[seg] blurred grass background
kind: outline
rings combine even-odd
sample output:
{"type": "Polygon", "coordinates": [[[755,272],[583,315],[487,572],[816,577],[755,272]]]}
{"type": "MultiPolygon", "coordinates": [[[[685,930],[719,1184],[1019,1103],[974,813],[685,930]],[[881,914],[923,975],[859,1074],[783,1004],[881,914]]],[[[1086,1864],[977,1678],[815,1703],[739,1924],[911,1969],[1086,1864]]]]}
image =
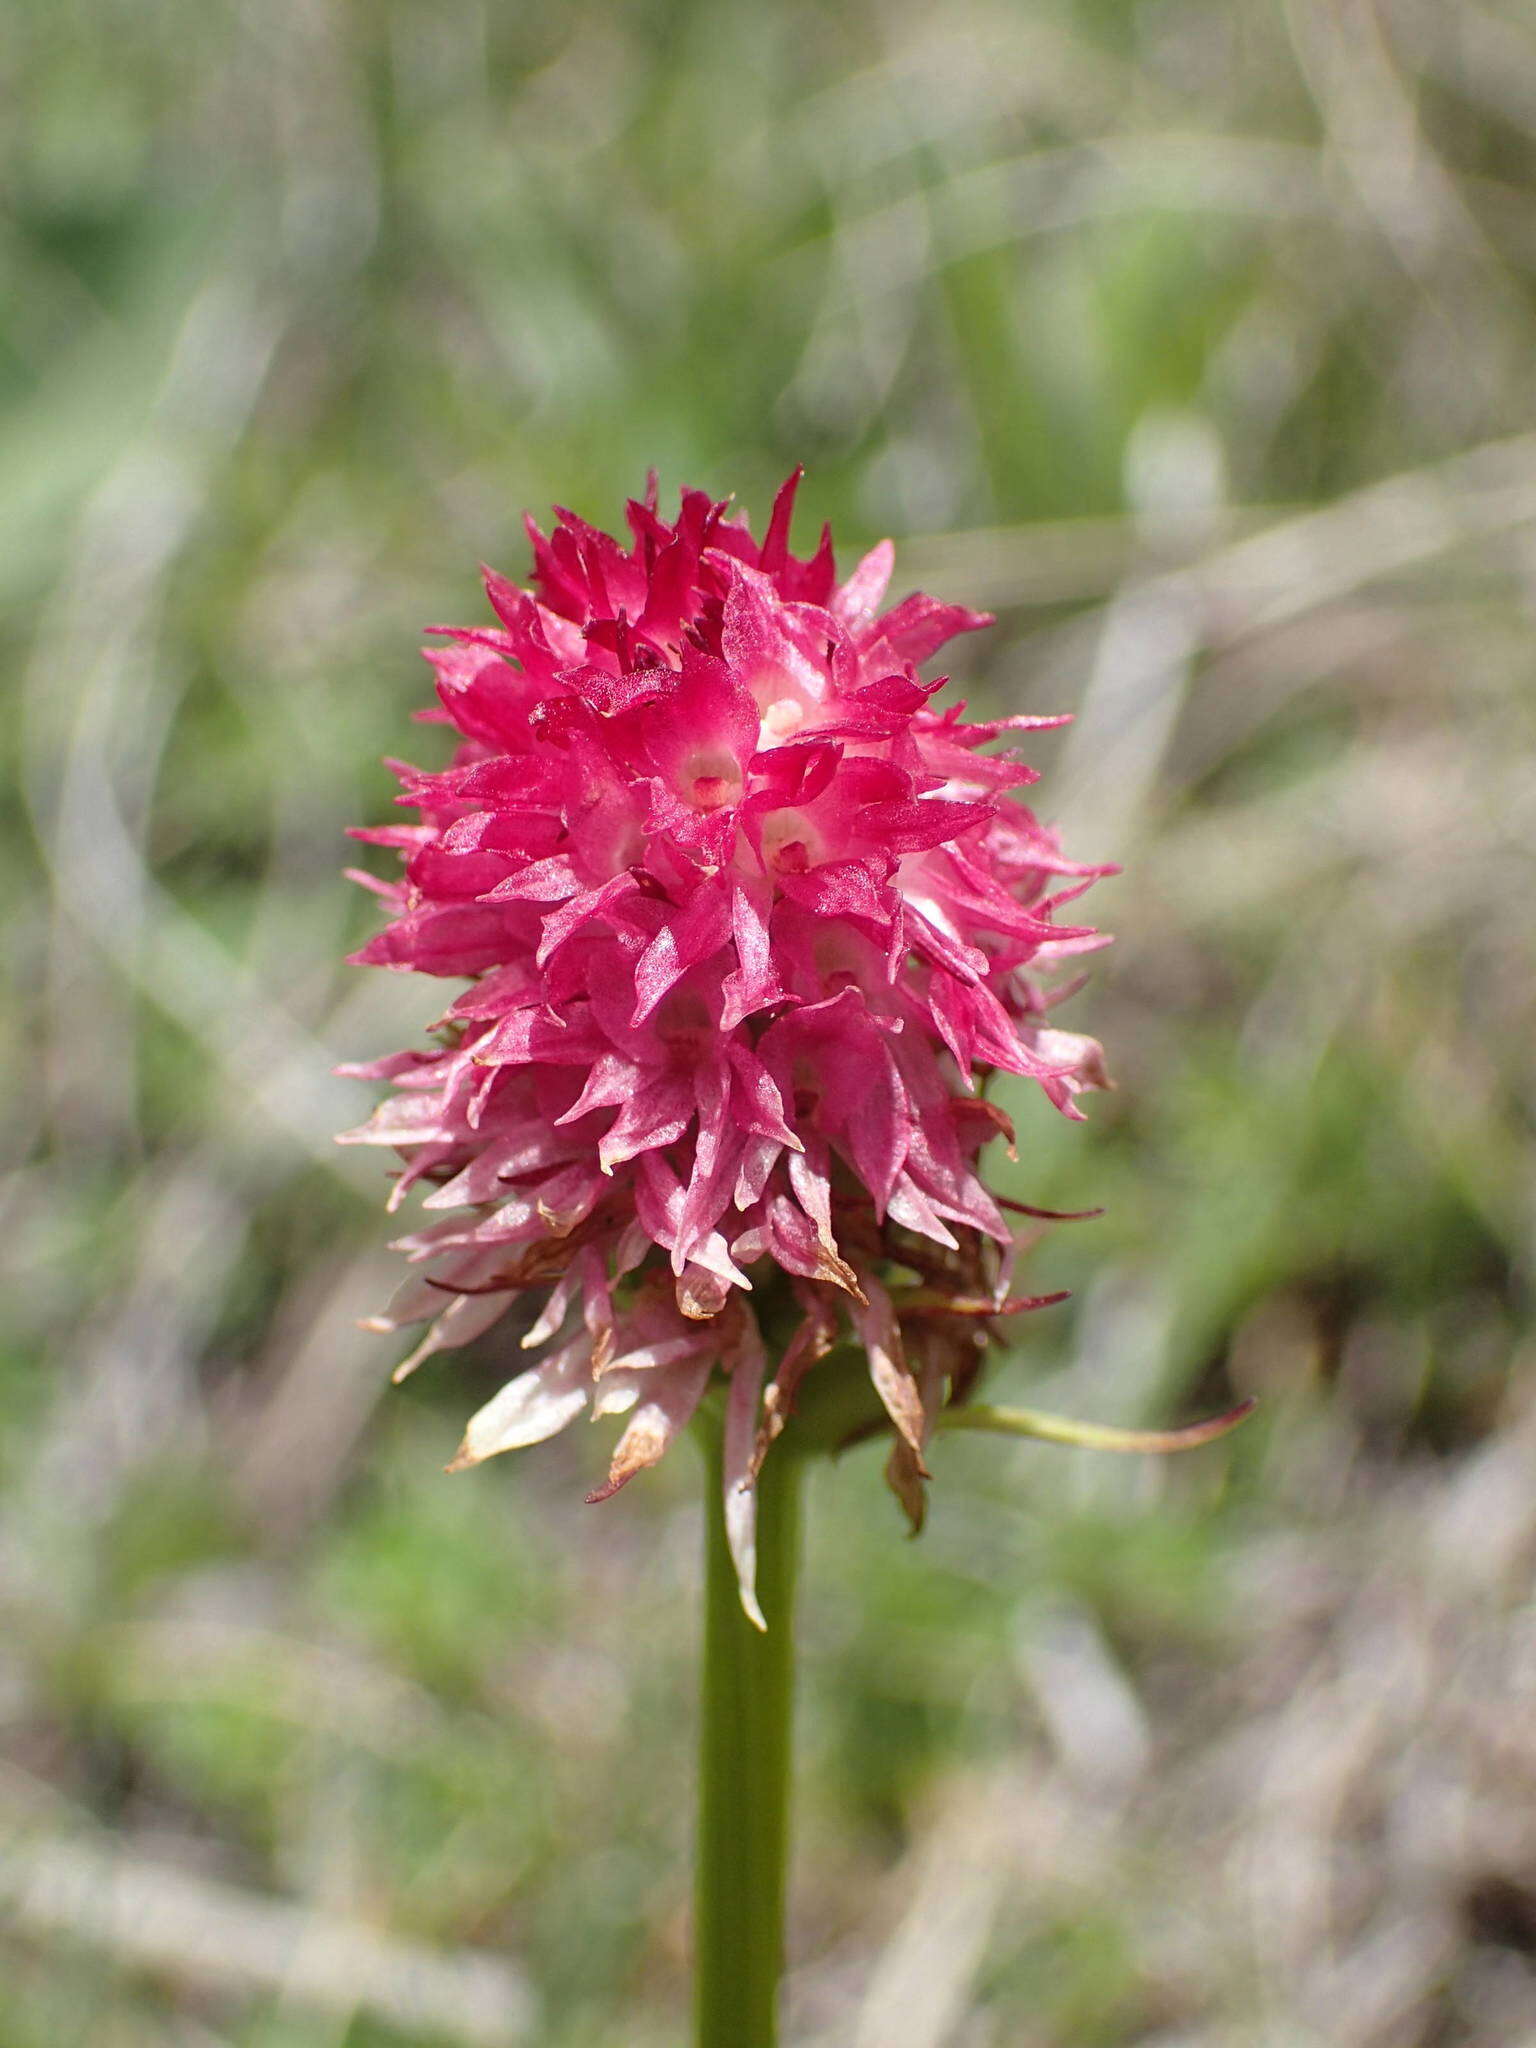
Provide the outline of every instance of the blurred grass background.
{"type": "Polygon", "coordinates": [[[448,1483],[440,1467],[497,1360],[463,1359],[388,1393],[389,1350],[353,1327],[392,1284],[377,1165],[329,1142],[367,1103],[328,1069],[412,1039],[434,994],[337,964],[370,915],[339,879],[343,825],[384,815],[383,752],[427,753],[420,626],[479,615],[475,561],[523,571],[519,510],[559,500],[608,525],[649,467],[764,507],[793,461],[845,554],[894,531],[901,582],[998,608],[1000,627],[959,656],[985,704],[1080,714],[1037,745],[1042,803],[1080,854],[1126,861],[1094,906],[1119,939],[1065,1019],[1104,1037],[1121,1085],[1082,1130],[1026,1098],[1008,1193],[1109,1214],[1043,1239],[1030,1278],[1076,1296],[1023,1331],[999,1393],[1130,1422],[1262,1395],[1262,1415],[1230,1444],[1163,1466],[968,1439],[940,1447],[931,1529],[907,1546],[867,1452],[817,1478],[808,1569],[792,2030],[807,2048],[1516,2048],[1536,2042],[1536,1416],[1529,1364],[1535,931],[1536,25],[1519,0],[968,0],[951,7],[780,4],[18,0],[0,42],[0,608],[16,692],[4,726],[7,1006],[0,1468],[0,2048],[372,2048],[675,2043],[684,2011],[697,1481],[685,1451],[610,1508],[585,1510],[599,1431],[448,1483]]]}

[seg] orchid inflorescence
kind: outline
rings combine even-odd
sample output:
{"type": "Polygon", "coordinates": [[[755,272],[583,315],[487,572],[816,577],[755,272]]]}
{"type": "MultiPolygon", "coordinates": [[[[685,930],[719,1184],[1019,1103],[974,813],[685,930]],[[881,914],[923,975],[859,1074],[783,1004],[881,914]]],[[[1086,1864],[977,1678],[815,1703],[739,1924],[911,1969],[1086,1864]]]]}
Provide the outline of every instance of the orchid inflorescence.
{"type": "Polygon", "coordinates": [[[726,1521],[745,1606],[753,1614],[755,1477],[813,1368],[841,1369],[849,1345],[862,1350],[892,1445],[887,1476],[916,1524],[922,1512],[926,1444],[941,1413],[969,1393],[998,1318],[1058,1297],[1011,1296],[1012,1231],[976,1172],[983,1145],[1013,1130],[983,1089],[991,1072],[1028,1076],[1069,1116],[1081,1091],[1106,1085],[1098,1044],[1052,1025],[1048,973],[1105,941],[1058,914],[1105,868],[1075,864],[1013,792],[1036,778],[998,739],[1062,720],[1024,716],[971,722],[919,670],[951,637],[989,625],[988,616],[916,594],[882,612],[894,551],[883,541],[839,583],[828,532],[808,560],[788,548],[798,471],[780,489],[761,543],[729,505],[689,489],[672,524],[660,517],[655,484],[628,508],[629,546],[562,510],[548,539],[531,521],[533,591],[485,575],[497,627],[436,629],[437,721],[459,736],[450,766],[434,773],[392,763],[419,819],[355,834],[404,856],[398,883],[363,875],[391,912],[358,961],[470,981],[435,1028],[438,1044],[346,1070],[395,1090],[350,1141],[395,1147],[407,1158],[393,1201],[421,1182],[433,1220],[400,1241],[420,1269],[376,1326],[430,1325],[398,1374],[483,1332],[528,1295],[543,1296],[521,1343],[541,1355],[472,1417],[455,1468],[550,1437],[583,1411],[628,1415],[600,1500],[658,1459],[723,1375],[726,1521]]]}

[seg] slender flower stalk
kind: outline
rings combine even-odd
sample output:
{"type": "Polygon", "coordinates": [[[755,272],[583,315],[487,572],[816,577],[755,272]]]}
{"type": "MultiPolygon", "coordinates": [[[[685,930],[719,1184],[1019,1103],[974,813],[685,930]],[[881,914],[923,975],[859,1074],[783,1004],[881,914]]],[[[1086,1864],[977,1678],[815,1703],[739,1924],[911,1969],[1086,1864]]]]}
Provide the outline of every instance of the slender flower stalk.
{"type": "Polygon", "coordinates": [[[794,1604],[800,1542],[799,1501],[803,1459],[796,1451],[766,1463],[758,1487],[757,1593],[767,1628],[756,1629],[742,1609],[719,1493],[723,1480],[723,1437],[718,1426],[706,1426],[705,1439],[713,1484],[705,1503],[706,1596],[701,1694],[698,1834],[694,1898],[696,2048],[772,2048],[777,2039],[777,2000],[783,1958],[795,1648],[794,1604]]]}

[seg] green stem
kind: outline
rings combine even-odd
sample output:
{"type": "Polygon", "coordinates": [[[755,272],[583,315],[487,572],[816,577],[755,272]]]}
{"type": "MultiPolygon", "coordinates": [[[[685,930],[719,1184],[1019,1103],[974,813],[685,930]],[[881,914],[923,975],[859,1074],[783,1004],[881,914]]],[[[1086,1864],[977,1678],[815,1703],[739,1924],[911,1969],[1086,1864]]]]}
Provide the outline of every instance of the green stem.
{"type": "Polygon", "coordinates": [[[706,1500],[706,1610],[703,1654],[699,1810],[694,1927],[696,2048],[773,2048],[777,2040],[777,1996],[782,1964],[794,1656],[793,1611],[798,1546],[800,1459],[782,1440],[765,1461],[758,1483],[757,1591],[768,1629],[759,1632],[742,1611],[734,1566],[727,1546],[722,1505],[722,1446],[717,1430],[708,1437],[711,1482],[706,1500]]]}

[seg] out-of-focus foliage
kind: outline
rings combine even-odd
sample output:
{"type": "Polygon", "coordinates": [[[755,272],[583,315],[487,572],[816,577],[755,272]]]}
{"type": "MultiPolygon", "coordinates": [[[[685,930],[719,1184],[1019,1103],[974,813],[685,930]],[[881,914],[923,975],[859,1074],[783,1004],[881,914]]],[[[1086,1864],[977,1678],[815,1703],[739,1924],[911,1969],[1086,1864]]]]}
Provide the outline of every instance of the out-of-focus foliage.
{"type": "Polygon", "coordinates": [[[4,732],[8,1071],[0,1453],[0,2048],[314,2048],[675,2042],[683,2008],[696,1491],[683,1457],[601,1510],[580,1505],[603,1454],[595,1432],[450,1483],[439,1468],[497,1358],[447,1363],[389,1394],[387,1352],[353,1326],[389,1289],[375,1165],[329,1142],[366,1105],[328,1069],[411,1037],[435,992],[336,964],[369,917],[338,880],[344,822],[382,815],[425,673],[410,650],[424,621],[476,614],[475,560],[522,568],[517,511],[558,499],[606,523],[649,466],[763,506],[792,461],[850,548],[894,530],[904,577],[1002,614],[967,680],[996,707],[1077,710],[1041,793],[1077,851],[1128,863],[1096,903],[1121,940],[1067,1016],[1107,1040],[1122,1085],[1083,1130],[1026,1100],[1006,1192],[1110,1213],[1042,1240],[1030,1279],[1079,1292],[1023,1331],[998,1395],[1134,1422],[1260,1393],[1264,1412],[1234,1443],[1163,1467],[979,1440],[941,1444],[931,1530],[906,1546],[867,1453],[817,1477],[811,1506],[792,2039],[829,2048],[1511,2048],[1536,2010],[1536,1760],[1528,1599],[1536,1542],[1529,1310],[1536,899],[1536,432],[1536,28],[1517,0],[975,0],[963,6],[650,5],[22,0],[7,23],[0,229],[0,605],[16,686],[4,732]]]}

